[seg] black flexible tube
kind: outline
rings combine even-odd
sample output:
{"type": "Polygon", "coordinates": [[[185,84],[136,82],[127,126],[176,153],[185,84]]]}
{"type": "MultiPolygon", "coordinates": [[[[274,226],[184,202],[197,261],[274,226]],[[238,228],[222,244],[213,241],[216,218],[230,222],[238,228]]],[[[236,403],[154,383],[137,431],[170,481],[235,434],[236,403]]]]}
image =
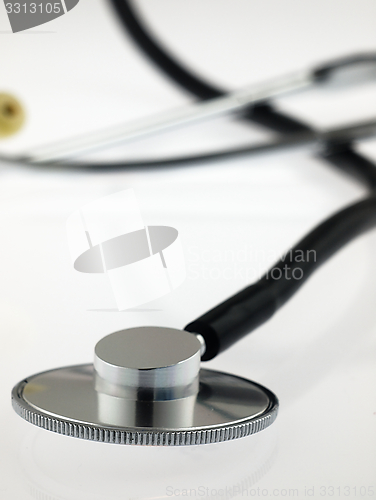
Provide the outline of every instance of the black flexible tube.
{"type": "Polygon", "coordinates": [[[176,61],[161,44],[154,39],[150,33],[150,28],[145,29],[144,25],[137,13],[137,11],[128,0],[110,0],[118,18],[122,23],[137,45],[149,58],[152,63],[156,65],[167,75],[178,84],[192,94],[203,100],[215,98],[225,94],[222,90],[204,81],[182,65],[182,63],[176,61]]]}
{"type": "MultiPolygon", "coordinates": [[[[122,24],[135,43],[151,61],[171,79],[180,86],[193,95],[202,100],[212,99],[226,94],[224,90],[215,86],[204,80],[194,73],[175,58],[153,37],[149,28],[145,28],[143,21],[137,12],[134,2],[127,0],[109,0],[109,1],[122,24]]],[[[302,122],[279,112],[275,111],[269,103],[265,103],[253,107],[242,114],[242,118],[255,122],[272,130],[283,134],[310,131],[310,127],[302,122]]]]}
{"type": "MultiPolygon", "coordinates": [[[[287,254],[287,258],[278,263],[260,281],[219,305],[185,328],[189,331],[201,334],[206,342],[206,352],[202,360],[209,360],[268,319],[299,288],[318,266],[326,260],[341,247],[357,235],[375,225],[376,221],[376,198],[374,192],[370,197],[339,212],[320,225],[287,254]],[[296,268],[295,252],[312,252],[316,255],[314,262],[305,262],[302,279],[291,279],[296,268]],[[291,272],[281,279],[274,279],[272,273],[282,272],[288,266],[291,272]]],[[[223,91],[201,80],[184,68],[165,51],[144,29],[129,0],[110,0],[123,23],[134,40],[151,59],[155,63],[174,81],[201,99],[207,99],[222,95],[223,91]]],[[[251,108],[243,117],[261,124],[273,130],[285,133],[312,132],[310,127],[289,117],[275,112],[268,103],[251,108]]],[[[366,182],[374,190],[374,174],[369,162],[353,151],[348,145],[344,150],[329,150],[324,157],[331,163],[366,182]]],[[[317,76],[325,78],[329,68],[324,68],[317,76]]]]}
{"type": "Polygon", "coordinates": [[[188,325],[185,329],[191,332],[202,335],[206,343],[206,351],[202,360],[210,360],[269,319],[302,286],[315,270],[338,250],[357,236],[376,226],[376,166],[351,149],[350,144],[328,146],[324,156],[330,163],[355,176],[371,189],[370,196],[336,213],[318,226],[296,245],[258,281],[216,307],[188,325]]]}
{"type": "Polygon", "coordinates": [[[320,156],[334,166],[358,180],[372,191],[376,191],[376,167],[373,162],[365,158],[352,149],[352,145],[348,143],[343,144],[334,142],[328,145],[327,147],[320,156]]]}
{"type": "MultiPolygon", "coordinates": [[[[302,240],[256,284],[247,288],[213,309],[186,327],[188,331],[201,334],[206,342],[206,352],[203,359],[208,360],[212,358],[268,319],[295,293],[316,269],[340,248],[358,235],[376,224],[376,170],[372,164],[353,151],[348,144],[338,149],[331,145],[324,157],[334,165],[363,180],[373,191],[370,197],[342,210],[322,223],[302,240]],[[297,260],[297,255],[306,255],[305,261],[297,260]],[[311,252],[312,258],[306,258],[311,252]],[[294,275],[298,271],[299,277],[294,275]]],[[[121,21],[135,41],[148,57],[173,80],[200,99],[209,99],[223,95],[223,91],[202,80],[176,61],[144,28],[129,0],[110,0],[121,21]]],[[[274,110],[271,105],[266,103],[254,107],[244,114],[244,118],[261,124],[277,132],[290,133],[312,133],[312,129],[306,125],[274,110]]],[[[324,67],[318,75],[324,78],[331,68],[324,67]]],[[[208,159],[217,155],[208,155],[208,159]]]]}
{"type": "MultiPolygon", "coordinates": [[[[376,224],[376,170],[373,164],[353,151],[350,144],[330,144],[322,156],[331,163],[362,180],[371,188],[371,196],[342,210],[322,223],[295,246],[259,281],[227,300],[187,326],[188,331],[201,334],[205,338],[207,348],[203,360],[211,359],[272,316],[302,285],[316,269],[340,248],[352,239],[376,224]],[[304,260],[296,257],[304,255],[304,260]]],[[[207,99],[221,95],[222,91],[211,86],[194,75],[180,65],[157,44],[144,29],[127,0],[110,0],[125,25],[135,40],[154,62],[178,83],[201,99],[207,99]]],[[[290,118],[275,112],[269,104],[254,107],[245,117],[263,124],[276,131],[314,134],[311,128],[290,118]]],[[[206,155],[207,159],[220,157],[223,153],[206,155]]],[[[177,164],[193,160],[189,159],[178,159],[177,164]]],[[[144,166],[159,164],[159,162],[145,162],[144,166]]],[[[228,155],[238,154],[238,150],[232,150],[228,155]]]]}
{"type": "Polygon", "coordinates": [[[339,249],[360,234],[376,225],[376,195],[348,207],[331,217],[317,227],[294,247],[255,284],[248,287],[208,312],[187,326],[186,330],[200,334],[204,337],[207,347],[203,360],[210,360],[272,317],[277,310],[303,285],[313,272],[339,249]]]}

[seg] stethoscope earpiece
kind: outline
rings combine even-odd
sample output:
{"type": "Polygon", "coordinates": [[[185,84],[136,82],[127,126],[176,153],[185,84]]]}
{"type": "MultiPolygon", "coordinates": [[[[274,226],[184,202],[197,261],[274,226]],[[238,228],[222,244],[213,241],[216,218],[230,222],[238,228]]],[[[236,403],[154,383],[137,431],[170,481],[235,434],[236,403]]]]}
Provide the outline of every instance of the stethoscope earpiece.
{"type": "Polygon", "coordinates": [[[0,138],[10,136],[16,134],[22,127],[25,121],[25,113],[22,105],[16,98],[9,94],[4,93],[0,93],[0,138]]]}
{"type": "Polygon", "coordinates": [[[106,337],[96,345],[93,365],[82,365],[62,368],[35,375],[21,382],[13,389],[12,398],[14,410],[23,418],[33,424],[48,430],[73,437],[102,442],[121,444],[154,445],[192,445],[221,442],[246,436],[261,431],[275,421],[278,409],[278,400],[274,394],[254,382],[228,374],[200,368],[203,343],[193,334],[186,331],[156,327],[144,327],[120,331],[106,337]]]}

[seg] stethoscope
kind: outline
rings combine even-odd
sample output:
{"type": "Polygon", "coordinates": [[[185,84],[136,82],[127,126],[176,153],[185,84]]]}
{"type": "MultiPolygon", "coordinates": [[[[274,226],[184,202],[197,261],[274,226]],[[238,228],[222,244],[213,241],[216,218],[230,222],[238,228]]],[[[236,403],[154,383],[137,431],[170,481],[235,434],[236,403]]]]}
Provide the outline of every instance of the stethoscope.
{"type": "MultiPolygon", "coordinates": [[[[184,330],[156,327],[133,328],[114,333],[101,340],[95,347],[94,363],[57,369],[32,376],[16,385],[12,393],[13,407],[20,416],[39,427],[70,436],[107,443],[150,445],[181,445],[213,443],[243,437],[263,430],[274,422],[278,411],[278,398],[270,391],[257,383],[229,374],[201,368],[201,362],[212,359],[266,321],[291,297],[318,267],[344,245],[376,224],[376,170],[374,164],[352,149],[352,140],[374,135],[376,122],[357,124],[330,131],[318,132],[292,118],[275,112],[268,100],[281,94],[331,82],[347,72],[359,77],[359,69],[374,70],[376,55],[370,54],[347,58],[225,96],[190,73],[161,49],[145,30],[127,0],[110,0],[129,32],[146,53],[173,79],[206,102],[193,107],[141,123],[43,148],[22,158],[14,159],[35,166],[45,164],[59,168],[88,168],[84,163],[68,161],[79,154],[127,140],[181,126],[224,113],[243,111],[245,118],[259,122],[278,132],[288,132],[286,136],[265,145],[209,154],[198,157],[172,159],[168,162],[173,165],[195,160],[199,161],[305,143],[320,143],[322,156],[331,163],[362,181],[371,191],[367,197],[341,210],[320,224],[297,244],[258,281],[217,306],[186,326],[184,330]],[[301,255],[312,255],[310,259],[301,259],[301,255]]],[[[163,160],[152,162],[139,162],[140,166],[162,166],[163,160]]],[[[111,167],[128,167],[125,162],[111,167]]],[[[93,168],[106,167],[110,165],[97,165],[93,168]]]]}

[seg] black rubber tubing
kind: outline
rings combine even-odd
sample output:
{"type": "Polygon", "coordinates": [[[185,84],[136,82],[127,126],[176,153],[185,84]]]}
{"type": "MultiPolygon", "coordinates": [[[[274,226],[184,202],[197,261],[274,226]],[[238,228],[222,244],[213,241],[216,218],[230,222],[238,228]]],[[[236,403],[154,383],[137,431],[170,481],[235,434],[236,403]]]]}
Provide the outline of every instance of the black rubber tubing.
{"type": "MultiPolygon", "coordinates": [[[[317,227],[287,253],[285,258],[280,261],[259,281],[227,300],[187,326],[186,330],[203,335],[206,343],[206,351],[202,360],[211,359],[268,319],[290,298],[319,266],[334,254],[337,250],[357,236],[376,224],[376,194],[372,191],[371,196],[338,212],[317,227]],[[315,259],[297,263],[295,256],[297,252],[314,252],[315,259]],[[303,273],[302,279],[291,279],[298,264],[303,273]],[[281,279],[273,278],[286,268],[290,268],[289,273],[281,279]]],[[[217,88],[202,80],[180,64],[156,41],[144,27],[130,1],[126,0],[110,0],[121,21],[135,42],[153,62],[178,84],[200,99],[210,99],[224,94],[223,90],[217,88]]],[[[323,156],[327,161],[362,180],[373,190],[376,185],[376,170],[373,164],[353,151],[350,145],[332,146],[323,156]]],[[[271,105],[266,103],[254,107],[244,114],[244,118],[266,126],[276,132],[291,133],[313,131],[310,127],[287,116],[275,112],[271,105]]],[[[333,64],[317,70],[316,78],[324,80],[333,69],[333,64]]],[[[346,63],[345,58],[340,64],[346,63]]]]}
{"type": "MultiPolygon", "coordinates": [[[[206,352],[202,360],[211,359],[268,319],[295,293],[316,269],[339,249],[353,238],[374,226],[376,222],[376,169],[374,164],[354,151],[350,144],[331,144],[321,156],[333,165],[363,181],[371,190],[371,196],[342,210],[322,223],[295,246],[261,280],[235,295],[188,325],[186,330],[203,335],[206,342],[206,352]],[[314,253],[315,258],[305,262],[297,261],[295,255],[307,252],[314,253]],[[292,279],[296,270],[303,271],[302,279],[292,279]],[[285,272],[284,277],[280,280],[278,271],[285,272]]],[[[264,119],[264,124],[273,129],[285,132],[300,132],[300,139],[309,142],[314,134],[311,128],[292,119],[292,128],[288,124],[291,119],[275,112],[271,106],[267,104],[254,108],[246,118],[252,121],[259,112],[259,123],[264,119]]],[[[181,164],[191,161],[218,159],[223,155],[247,154],[255,149],[245,147],[222,153],[218,152],[196,157],[169,159],[170,164],[181,164]]],[[[162,166],[165,160],[156,161],[134,162],[104,165],[93,165],[94,169],[109,168],[128,168],[140,166],[162,166]]],[[[56,163],[51,165],[47,163],[42,165],[60,168],[80,168],[91,169],[88,165],[56,163]]],[[[127,5],[127,0],[109,0],[115,5],[127,5]]],[[[180,72],[182,85],[187,88],[184,73],[180,72]]],[[[192,85],[191,91],[198,92],[198,86],[192,85]]],[[[170,72],[166,63],[165,71],[170,72]]],[[[153,53],[148,49],[151,58],[153,53]]],[[[39,167],[30,163],[29,166],[39,167]]],[[[285,143],[282,139],[280,146],[285,143]]],[[[286,145],[291,142],[287,140],[286,145]]]]}
{"type": "MultiPolygon", "coordinates": [[[[117,15],[117,19],[121,22],[126,32],[149,59],[154,64],[167,76],[186,91],[198,98],[198,99],[205,100],[211,99],[225,95],[226,91],[204,80],[190,70],[170,54],[166,48],[161,45],[151,33],[149,27],[145,27],[142,19],[138,12],[134,2],[127,0],[108,0],[117,15]]],[[[276,132],[286,134],[309,131],[312,129],[309,126],[291,117],[276,111],[273,108],[268,102],[251,107],[240,115],[245,119],[252,121],[276,132]]]]}
{"type": "Polygon", "coordinates": [[[186,326],[186,330],[203,336],[206,344],[206,351],[202,359],[206,361],[213,358],[272,317],[277,310],[284,305],[318,268],[341,248],[360,234],[376,226],[376,166],[370,161],[353,151],[350,144],[330,145],[322,156],[328,161],[345,172],[356,177],[371,190],[370,196],[341,210],[320,224],[296,245],[257,282],[241,291],[186,326]]]}
{"type": "Polygon", "coordinates": [[[248,287],[186,326],[186,330],[196,334],[201,334],[206,342],[206,351],[202,360],[210,360],[272,317],[277,310],[302,286],[315,270],[343,246],[360,234],[376,225],[376,194],[342,210],[334,215],[318,226],[294,247],[256,283],[248,287]],[[304,261],[298,261],[296,256],[304,256],[304,261]]]}

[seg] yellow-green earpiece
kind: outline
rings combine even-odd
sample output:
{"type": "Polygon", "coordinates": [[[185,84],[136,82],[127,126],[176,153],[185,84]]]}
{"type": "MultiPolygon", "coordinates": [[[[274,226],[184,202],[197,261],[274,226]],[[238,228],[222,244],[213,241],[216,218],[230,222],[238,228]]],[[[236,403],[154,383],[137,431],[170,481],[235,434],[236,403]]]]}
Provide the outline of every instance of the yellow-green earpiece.
{"type": "Polygon", "coordinates": [[[25,113],[22,105],[16,98],[9,94],[4,93],[0,93],[0,138],[8,137],[16,133],[20,130],[23,125],[25,121],[25,113]]]}

